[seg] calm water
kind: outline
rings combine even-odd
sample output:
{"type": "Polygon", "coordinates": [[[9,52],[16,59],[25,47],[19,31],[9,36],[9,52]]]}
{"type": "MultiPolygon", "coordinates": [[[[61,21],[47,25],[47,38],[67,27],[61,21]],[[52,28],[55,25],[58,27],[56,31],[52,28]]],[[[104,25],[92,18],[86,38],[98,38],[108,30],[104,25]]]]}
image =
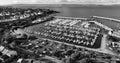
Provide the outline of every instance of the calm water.
{"type": "Polygon", "coordinates": [[[58,15],[63,16],[76,17],[83,17],[96,16],[94,15],[99,16],[110,17],[120,19],[120,6],[119,8],[113,7],[54,7],[56,8],[52,8],[52,9],[62,12],[58,15]]]}

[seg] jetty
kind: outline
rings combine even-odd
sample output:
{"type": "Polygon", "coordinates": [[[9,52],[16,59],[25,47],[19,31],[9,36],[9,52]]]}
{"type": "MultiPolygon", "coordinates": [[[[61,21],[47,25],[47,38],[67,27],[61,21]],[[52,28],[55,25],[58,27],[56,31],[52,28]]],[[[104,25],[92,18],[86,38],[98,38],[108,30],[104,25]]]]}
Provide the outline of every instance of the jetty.
{"type": "Polygon", "coordinates": [[[94,18],[98,18],[105,19],[113,21],[120,22],[120,20],[118,19],[105,17],[99,16],[91,16],[94,18]]]}
{"type": "Polygon", "coordinates": [[[81,18],[77,17],[79,18],[75,17],[68,17],[58,16],[54,16],[57,18],[65,18],[69,19],[67,18],[72,19],[80,19],[87,20],[89,18],[81,18]]]}

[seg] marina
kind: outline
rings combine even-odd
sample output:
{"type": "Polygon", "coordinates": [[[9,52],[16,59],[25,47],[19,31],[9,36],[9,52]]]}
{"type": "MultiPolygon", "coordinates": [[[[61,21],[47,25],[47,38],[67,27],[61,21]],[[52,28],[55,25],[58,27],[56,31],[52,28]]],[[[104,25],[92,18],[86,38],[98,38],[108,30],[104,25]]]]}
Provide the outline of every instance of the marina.
{"type": "MultiPolygon", "coordinates": [[[[101,36],[101,38],[100,38],[100,35],[98,36],[99,38],[98,37],[95,43],[92,47],[91,46],[85,47],[85,46],[78,45],[78,44],[72,45],[72,44],[74,44],[74,43],[60,42],[63,41],[62,39],[61,41],[52,39],[52,41],[56,41],[60,43],[68,44],[68,45],[76,46],[76,47],[84,48],[89,50],[98,51],[98,52],[106,53],[106,54],[117,55],[112,52],[112,51],[108,50],[105,48],[106,46],[105,44],[108,44],[105,42],[106,39],[105,39],[106,37],[105,37],[106,35],[104,36],[104,38],[102,38],[103,36],[101,36]],[[109,51],[110,53],[107,52],[109,51]],[[104,39],[102,40],[102,39],[104,39]],[[100,46],[102,46],[100,47],[100,46]],[[94,48],[96,48],[94,49],[94,48]],[[101,45],[102,44],[102,45],[101,45]],[[103,47],[104,46],[104,47],[103,47]]],[[[108,30],[108,31],[112,31],[113,29],[110,28],[110,27],[108,27],[106,25],[101,24],[98,22],[97,21],[85,21],[85,20],[88,20],[86,19],[84,20],[84,19],[82,19],[81,18],[80,19],[79,18],[77,19],[76,18],[74,19],[74,17],[69,17],[67,18],[67,17],[56,17],[55,22],[53,21],[50,22],[50,24],[57,24],[59,25],[62,24],[64,26],[64,25],[68,25],[68,23],[71,23],[71,24],[69,24],[71,26],[71,24],[72,24],[73,27],[75,24],[74,23],[71,23],[71,22],[74,22],[74,21],[77,22],[78,21],[78,22],[93,22],[99,26],[106,29],[106,30],[108,30]],[[72,19],[73,21],[71,21],[72,19]],[[65,24],[64,22],[66,22],[65,24]],[[58,20],[57,19],[58,19],[58,20]],[[64,19],[64,20],[63,19],[64,19]],[[60,21],[59,20],[60,20],[60,21]],[[70,21],[70,22],[69,21],[70,21]],[[58,23],[59,23],[59,24],[58,23]]],[[[30,30],[32,31],[32,30],[36,30],[37,29],[36,33],[35,33],[37,36],[40,36],[39,34],[42,34],[40,32],[41,29],[40,28],[42,27],[39,24],[35,26],[31,27],[26,30],[29,30],[29,31],[25,31],[29,33],[31,33],[30,30]],[[37,28],[37,27],[39,27],[37,28]],[[36,28],[36,29],[35,28],[36,28]],[[38,28],[39,28],[39,29],[38,28]],[[40,30],[39,29],[40,29],[40,30]]],[[[47,37],[43,37],[44,39],[47,38],[47,39],[50,39],[50,38],[48,38],[48,36],[47,37]]],[[[47,27],[42,25],[43,27],[47,27]]],[[[80,23],[79,26],[76,27],[79,27],[80,26],[80,23]]],[[[48,24],[46,23],[45,24],[47,24],[48,27],[48,24]]],[[[59,26],[59,27],[62,27],[62,26],[59,26]]],[[[45,32],[42,30],[42,32],[45,32]]],[[[43,30],[44,28],[42,28],[43,30]]],[[[42,36],[41,36],[42,39],[42,36]]],[[[77,23],[76,23],[77,24],[77,23]]],[[[55,25],[54,25],[55,26],[55,25]]],[[[57,27],[57,26],[56,26],[57,27]]],[[[82,29],[81,29],[82,30],[82,29]]],[[[84,29],[83,29],[84,30],[84,29]]],[[[34,32],[33,32],[34,33],[34,32]]],[[[44,34],[44,33],[43,33],[44,34]]],[[[61,34],[61,33],[60,33],[61,34]]],[[[62,36],[62,35],[61,35],[62,36]]]]}
{"type": "Polygon", "coordinates": [[[112,6],[86,5],[62,4],[59,5],[61,6],[57,6],[57,4],[53,4],[49,5],[41,4],[41,7],[39,4],[30,6],[31,4],[27,5],[21,4],[17,6],[17,4],[13,5],[15,6],[9,7],[0,7],[0,63],[119,63],[120,61],[120,15],[119,10],[120,10],[118,6],[117,7],[113,5],[112,6]]]}

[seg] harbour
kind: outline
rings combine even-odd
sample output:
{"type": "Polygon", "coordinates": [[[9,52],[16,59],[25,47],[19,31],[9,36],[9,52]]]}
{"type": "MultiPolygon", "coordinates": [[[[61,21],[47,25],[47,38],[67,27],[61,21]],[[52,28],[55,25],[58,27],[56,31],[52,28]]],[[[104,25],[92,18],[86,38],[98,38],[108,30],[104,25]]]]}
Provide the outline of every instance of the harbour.
{"type": "Polygon", "coordinates": [[[0,50],[1,54],[0,58],[2,58],[3,60],[0,59],[0,61],[5,63],[9,63],[10,59],[12,61],[10,63],[17,63],[15,62],[24,63],[21,61],[28,61],[28,63],[38,63],[42,62],[47,63],[80,63],[78,62],[87,63],[89,62],[96,63],[102,62],[107,63],[111,63],[115,62],[120,61],[120,22],[119,7],[111,6],[91,6],[93,5],[87,6],[89,5],[83,6],[78,6],[80,5],[74,7],[74,5],[70,4],[69,5],[73,5],[71,6],[67,6],[68,4],[64,5],[63,4],[59,6],[52,6],[54,7],[48,6],[37,6],[31,5],[33,6],[27,5],[26,6],[22,5],[21,7],[13,8],[5,7],[7,8],[2,8],[1,12],[0,31],[2,33],[0,39],[1,39],[0,50]],[[6,56],[9,58],[4,58],[4,56],[6,56]],[[14,58],[17,56],[19,58],[14,58]],[[8,10],[12,10],[12,12],[10,11],[8,10]],[[27,19],[26,15],[28,15],[27,19]],[[19,19],[22,18],[23,16],[23,19],[19,19]],[[14,16],[11,15],[14,14],[14,16]],[[45,8],[43,9],[40,8],[45,8]]]}

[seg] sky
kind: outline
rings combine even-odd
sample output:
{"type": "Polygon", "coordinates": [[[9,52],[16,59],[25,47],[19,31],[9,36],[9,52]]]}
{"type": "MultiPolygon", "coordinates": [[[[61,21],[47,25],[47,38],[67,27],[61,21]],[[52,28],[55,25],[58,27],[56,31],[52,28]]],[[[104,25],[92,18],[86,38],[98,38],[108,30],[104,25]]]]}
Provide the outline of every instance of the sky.
{"type": "Polygon", "coordinates": [[[62,0],[0,0],[0,5],[15,4],[18,4],[16,3],[21,4],[19,3],[28,4],[33,4],[31,3],[35,4],[36,2],[36,4],[40,3],[38,4],[43,3],[51,3],[60,2],[62,0]]]}
{"type": "Polygon", "coordinates": [[[101,3],[106,4],[112,4],[112,3],[116,4],[120,4],[120,0],[0,0],[0,5],[4,5],[15,4],[43,4],[44,2],[44,4],[57,3],[55,4],[64,3],[62,2],[67,3],[76,3],[79,4],[77,3],[82,4],[86,3],[95,4],[101,3]]]}

